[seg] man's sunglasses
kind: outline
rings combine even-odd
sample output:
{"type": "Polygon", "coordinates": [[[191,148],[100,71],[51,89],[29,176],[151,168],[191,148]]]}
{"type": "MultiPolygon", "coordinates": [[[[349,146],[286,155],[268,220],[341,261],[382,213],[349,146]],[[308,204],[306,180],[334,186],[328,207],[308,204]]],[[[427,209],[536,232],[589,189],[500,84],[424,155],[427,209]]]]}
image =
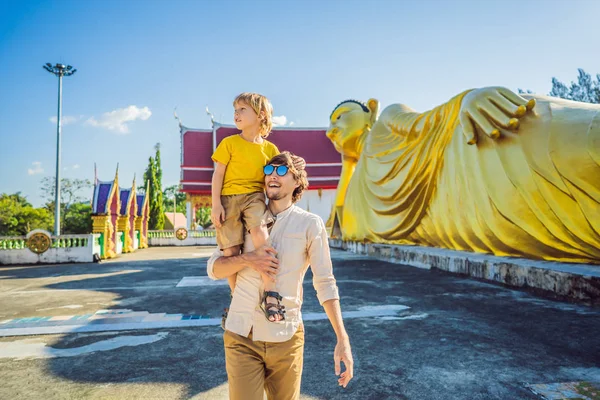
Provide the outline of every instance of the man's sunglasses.
{"type": "Polygon", "coordinates": [[[287,173],[289,169],[286,165],[281,165],[276,167],[272,165],[268,165],[264,166],[263,171],[266,176],[272,175],[275,170],[279,176],[285,176],[287,173]]]}

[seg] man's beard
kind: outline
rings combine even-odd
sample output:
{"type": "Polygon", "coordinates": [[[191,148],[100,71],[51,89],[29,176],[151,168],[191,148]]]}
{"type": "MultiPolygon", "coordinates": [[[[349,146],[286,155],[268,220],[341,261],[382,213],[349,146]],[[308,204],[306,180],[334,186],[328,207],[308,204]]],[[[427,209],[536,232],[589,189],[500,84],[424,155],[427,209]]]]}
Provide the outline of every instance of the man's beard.
{"type": "Polygon", "coordinates": [[[277,193],[270,194],[267,190],[267,198],[270,200],[277,201],[282,199],[286,197],[286,194],[280,191],[277,193]]]}

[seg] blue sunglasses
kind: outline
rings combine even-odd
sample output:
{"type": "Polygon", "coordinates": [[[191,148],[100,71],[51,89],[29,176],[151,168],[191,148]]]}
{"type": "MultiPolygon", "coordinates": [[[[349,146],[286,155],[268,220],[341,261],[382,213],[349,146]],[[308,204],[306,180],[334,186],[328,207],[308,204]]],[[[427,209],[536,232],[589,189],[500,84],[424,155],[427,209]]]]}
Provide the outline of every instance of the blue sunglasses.
{"type": "Polygon", "coordinates": [[[285,176],[290,168],[286,167],[288,166],[282,165],[276,167],[272,165],[268,165],[264,166],[263,171],[266,176],[272,175],[274,171],[276,171],[278,176],[285,176]]]}

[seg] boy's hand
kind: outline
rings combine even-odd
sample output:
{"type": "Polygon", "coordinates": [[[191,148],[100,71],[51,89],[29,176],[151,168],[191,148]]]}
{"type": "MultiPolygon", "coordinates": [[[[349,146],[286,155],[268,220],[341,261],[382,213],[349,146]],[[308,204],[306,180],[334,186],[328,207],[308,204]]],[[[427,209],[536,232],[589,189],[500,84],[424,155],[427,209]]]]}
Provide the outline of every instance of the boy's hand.
{"type": "Polygon", "coordinates": [[[299,171],[304,170],[306,166],[306,164],[305,160],[301,157],[294,155],[293,154],[292,159],[294,166],[294,168],[299,171]]]}
{"type": "Polygon", "coordinates": [[[217,228],[221,228],[222,224],[223,221],[224,223],[225,217],[225,212],[223,207],[222,204],[214,204],[211,211],[211,219],[213,223],[217,228]]]}
{"type": "Polygon", "coordinates": [[[243,255],[244,259],[249,265],[253,269],[263,275],[267,276],[271,281],[276,282],[275,276],[276,277],[279,267],[279,261],[275,256],[277,253],[275,249],[267,246],[264,246],[251,252],[245,253],[243,255]]]}

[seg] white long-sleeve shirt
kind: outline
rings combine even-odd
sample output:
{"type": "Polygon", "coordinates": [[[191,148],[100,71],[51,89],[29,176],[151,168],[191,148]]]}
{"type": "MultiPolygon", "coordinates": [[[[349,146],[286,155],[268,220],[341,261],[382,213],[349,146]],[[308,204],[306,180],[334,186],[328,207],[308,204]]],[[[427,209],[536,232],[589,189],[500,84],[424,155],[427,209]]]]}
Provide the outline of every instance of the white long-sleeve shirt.
{"type": "MultiPolygon", "coordinates": [[[[269,322],[260,308],[263,290],[263,284],[260,274],[251,268],[245,268],[237,274],[236,284],[225,327],[229,331],[247,337],[252,329],[254,341],[277,342],[287,341],[294,335],[302,321],[301,307],[303,300],[303,279],[310,264],[313,275],[313,284],[317,292],[317,296],[321,305],[328,300],[340,298],[333,272],[327,235],[324,223],[320,217],[292,205],[286,210],[278,214],[270,233],[270,243],[278,253],[279,269],[276,279],[276,289],[283,298],[282,303],[286,309],[285,322],[269,322]]],[[[210,278],[216,280],[213,270],[215,261],[224,254],[217,249],[208,261],[207,272],[210,278]]],[[[248,233],[245,238],[244,248],[247,252],[255,249],[248,233]]]]}

